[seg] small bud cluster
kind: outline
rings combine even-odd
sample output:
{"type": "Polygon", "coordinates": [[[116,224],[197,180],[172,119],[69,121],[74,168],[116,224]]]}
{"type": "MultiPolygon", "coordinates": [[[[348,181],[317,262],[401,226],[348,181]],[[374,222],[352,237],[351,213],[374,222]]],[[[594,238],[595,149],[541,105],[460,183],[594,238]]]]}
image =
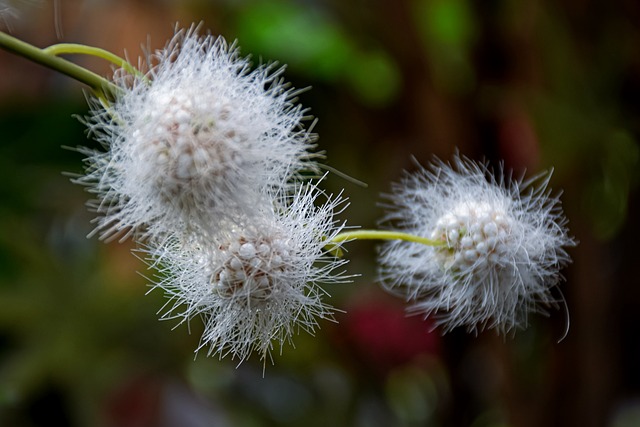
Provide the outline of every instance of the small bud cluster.
{"type": "Polygon", "coordinates": [[[508,252],[513,219],[508,217],[505,211],[485,203],[472,202],[457,206],[436,221],[435,228],[431,235],[431,239],[443,241],[446,245],[435,247],[435,254],[442,264],[443,268],[459,271],[469,268],[475,265],[489,267],[498,263],[508,252]]]}
{"type": "Polygon", "coordinates": [[[149,196],[158,198],[155,202],[165,210],[172,211],[174,206],[178,205],[179,211],[174,216],[180,218],[180,212],[199,210],[201,216],[206,216],[203,212],[216,209],[216,203],[220,203],[220,190],[240,180],[239,174],[244,173],[240,139],[241,135],[224,121],[226,116],[224,112],[206,115],[201,112],[208,108],[196,95],[189,97],[183,92],[155,95],[147,106],[149,110],[146,114],[141,114],[143,123],[132,132],[132,157],[140,164],[139,173],[140,182],[149,183],[149,196]]]}
{"type": "Polygon", "coordinates": [[[232,297],[238,295],[244,295],[249,305],[254,306],[268,300],[277,284],[275,278],[285,276],[292,267],[287,265],[287,261],[291,259],[291,254],[296,252],[291,242],[277,236],[268,235],[253,241],[249,241],[243,237],[227,246],[221,246],[220,253],[223,263],[214,273],[212,279],[212,286],[215,292],[224,297],[232,297]]]}

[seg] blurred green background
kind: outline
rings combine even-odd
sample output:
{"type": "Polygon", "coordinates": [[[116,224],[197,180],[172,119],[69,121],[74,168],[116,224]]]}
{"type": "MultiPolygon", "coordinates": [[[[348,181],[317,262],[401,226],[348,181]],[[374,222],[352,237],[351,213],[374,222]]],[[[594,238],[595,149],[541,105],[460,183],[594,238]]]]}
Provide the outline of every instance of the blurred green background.
{"type": "MultiPolygon", "coordinates": [[[[297,88],[311,87],[299,99],[319,119],[316,128],[329,165],[369,184],[367,189],[333,175],[324,183],[334,193],[344,188],[352,203],[344,216],[353,225],[373,227],[381,214],[379,194],[406,169],[429,162],[434,154],[447,160],[455,151],[515,169],[516,175],[555,167],[552,188],[560,190],[572,233],[580,241],[561,287],[570,313],[570,332],[559,344],[568,318],[562,309],[531,318],[529,328],[503,340],[490,331],[472,337],[460,330],[442,337],[420,318],[404,316],[402,302],[384,294],[375,283],[374,244],[362,241],[349,246],[349,272],[363,274],[352,284],[328,288],[332,304],[343,310],[336,324],[325,322],[315,338],[302,334],[263,370],[257,357],[242,364],[194,355],[202,326],[195,320],[189,328],[157,320],[164,296],[149,290],[144,265],[131,254],[131,244],[105,243],[84,237],[90,232],[92,215],[84,208],[89,195],[62,173],[81,173],[82,155],[62,147],[92,146],[75,116],[87,112],[81,84],[0,51],[0,426],[99,426],[103,427],[198,426],[589,426],[640,427],[640,285],[636,268],[640,251],[638,180],[640,120],[640,3],[632,0],[597,1],[435,0],[281,0],[277,1],[63,0],[58,1],[14,1],[20,15],[7,20],[13,35],[42,47],[58,42],[83,42],[136,58],[143,43],[159,49],[172,34],[176,22],[184,26],[202,21],[203,28],[237,42],[256,63],[277,61],[288,66],[285,76],[297,88]]],[[[110,66],[84,58],[74,60],[106,76],[110,66]]]]}

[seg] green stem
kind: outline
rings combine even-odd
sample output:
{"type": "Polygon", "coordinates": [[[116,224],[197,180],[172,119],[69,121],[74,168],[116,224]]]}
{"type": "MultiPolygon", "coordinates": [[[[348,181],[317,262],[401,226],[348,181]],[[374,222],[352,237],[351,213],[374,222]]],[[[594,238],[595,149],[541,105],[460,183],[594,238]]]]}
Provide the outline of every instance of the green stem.
{"type": "Polygon", "coordinates": [[[99,48],[81,44],[65,43],[61,43],[42,49],[43,52],[51,55],[58,56],[64,54],[78,54],[94,56],[103,59],[112,63],[123,69],[130,74],[143,77],[143,74],[124,59],[106,50],[99,48]]]}
{"type": "Polygon", "coordinates": [[[374,230],[356,230],[340,233],[338,234],[325,245],[325,250],[337,257],[342,257],[343,253],[340,247],[339,243],[347,241],[358,240],[402,240],[422,244],[429,246],[441,246],[446,245],[445,241],[434,240],[406,233],[394,231],[374,230]]]}
{"type": "Polygon", "coordinates": [[[379,230],[355,230],[341,233],[335,236],[330,242],[333,243],[338,243],[350,240],[401,240],[418,243],[430,246],[441,246],[447,244],[444,241],[434,240],[403,232],[379,230]]]}
{"type": "Polygon", "coordinates": [[[8,51],[66,75],[89,86],[97,95],[103,95],[108,98],[113,98],[120,90],[118,87],[106,79],[84,68],[62,58],[60,58],[51,53],[22,41],[3,32],[0,32],[0,47],[8,51]]]}

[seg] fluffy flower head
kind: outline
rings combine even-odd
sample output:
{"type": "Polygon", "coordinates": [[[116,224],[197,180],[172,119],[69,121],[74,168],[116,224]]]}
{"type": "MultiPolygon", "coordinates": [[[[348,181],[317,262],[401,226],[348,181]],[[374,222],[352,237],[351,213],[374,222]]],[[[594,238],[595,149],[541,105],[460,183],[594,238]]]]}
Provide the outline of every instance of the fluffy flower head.
{"type": "Polygon", "coordinates": [[[205,327],[200,348],[209,346],[209,354],[246,360],[254,350],[266,361],[276,342],[282,347],[300,328],[312,334],[321,318],[333,319],[333,308],[322,301],[325,291],[318,285],[346,281],[342,273],[335,271],[346,262],[331,256],[325,251],[325,240],[333,238],[344,226],[333,220],[334,210],[343,203],[340,198],[330,199],[319,207],[313,205],[320,192],[313,186],[296,192],[285,210],[270,208],[258,219],[253,219],[240,228],[229,228],[219,240],[204,247],[200,242],[191,246],[174,240],[151,253],[152,257],[161,259],[166,277],[157,283],[169,296],[172,305],[163,318],[179,318],[186,322],[198,315],[204,319],[205,327]]]}
{"type": "Polygon", "coordinates": [[[251,211],[263,193],[288,186],[303,168],[315,168],[309,160],[313,137],[301,126],[305,110],[292,102],[293,93],[281,79],[282,70],[263,65],[251,71],[249,60],[239,57],[237,47],[227,45],[224,39],[198,35],[196,29],[178,32],[166,48],[149,57],[147,76],[133,76],[121,69],[117,72],[114,81],[124,90],[106,110],[100,102],[92,102],[92,114],[87,120],[90,130],[105,147],[106,151],[88,152],[86,177],[78,179],[99,196],[97,211],[103,215],[99,220],[98,230],[105,238],[142,225],[152,234],[176,229],[197,228],[204,233],[214,230],[219,220],[230,220],[251,211]]]}
{"type": "Polygon", "coordinates": [[[434,162],[429,170],[423,169],[412,175],[407,174],[401,182],[395,185],[389,199],[393,202],[386,221],[408,233],[432,239],[439,244],[430,246],[402,241],[391,241],[381,249],[380,260],[383,281],[388,288],[404,295],[413,303],[409,311],[432,315],[445,331],[462,325],[474,331],[490,328],[505,333],[526,323],[528,312],[541,311],[557,303],[550,291],[562,279],[559,271],[569,260],[565,247],[575,245],[574,241],[567,233],[566,222],[557,197],[551,197],[547,188],[550,174],[542,174],[527,182],[495,178],[485,165],[475,163],[465,158],[455,157],[453,166],[439,161],[434,162]]]}

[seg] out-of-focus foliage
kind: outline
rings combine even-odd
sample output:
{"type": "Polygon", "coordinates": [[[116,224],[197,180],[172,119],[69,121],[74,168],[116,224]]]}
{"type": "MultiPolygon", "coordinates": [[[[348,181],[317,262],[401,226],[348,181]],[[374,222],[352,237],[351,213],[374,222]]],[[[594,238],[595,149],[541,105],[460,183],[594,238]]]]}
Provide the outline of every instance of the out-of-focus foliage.
{"type": "Polygon", "coordinates": [[[364,102],[371,105],[384,105],[390,103],[397,94],[400,78],[399,71],[391,56],[378,46],[363,46],[324,11],[320,4],[308,5],[280,1],[270,2],[255,2],[237,17],[236,28],[238,39],[242,41],[245,51],[253,52],[257,56],[287,64],[295,71],[308,74],[310,78],[333,84],[342,84],[349,88],[364,102]]]}
{"type": "MultiPolygon", "coordinates": [[[[164,364],[174,351],[169,347],[168,325],[157,325],[152,306],[140,304],[143,282],[136,272],[141,266],[128,252],[128,246],[107,246],[85,237],[90,230],[90,216],[83,205],[87,195],[79,188],[73,187],[62,171],[78,171],[80,156],[62,149],[60,145],[83,140],[82,126],[69,117],[77,105],[44,103],[40,106],[17,105],[14,111],[3,109],[0,120],[4,138],[0,151],[3,162],[2,225],[0,236],[0,335],[3,343],[0,370],[0,421],[5,425],[22,425],[19,412],[33,412],[32,416],[46,419],[46,415],[30,411],[42,396],[52,395],[63,400],[86,417],[100,410],[100,398],[118,378],[123,378],[138,364],[152,368],[164,364]],[[154,357],[139,359],[140,354],[152,355],[160,347],[164,350],[154,357]]],[[[59,410],[62,414],[68,408],[62,403],[59,410]]]]}
{"type": "Polygon", "coordinates": [[[450,92],[467,92],[473,89],[475,78],[471,55],[474,42],[477,36],[475,18],[471,9],[471,5],[465,0],[437,0],[433,1],[414,1],[412,5],[414,12],[415,25],[421,36],[421,40],[426,49],[435,84],[450,92]]]}

